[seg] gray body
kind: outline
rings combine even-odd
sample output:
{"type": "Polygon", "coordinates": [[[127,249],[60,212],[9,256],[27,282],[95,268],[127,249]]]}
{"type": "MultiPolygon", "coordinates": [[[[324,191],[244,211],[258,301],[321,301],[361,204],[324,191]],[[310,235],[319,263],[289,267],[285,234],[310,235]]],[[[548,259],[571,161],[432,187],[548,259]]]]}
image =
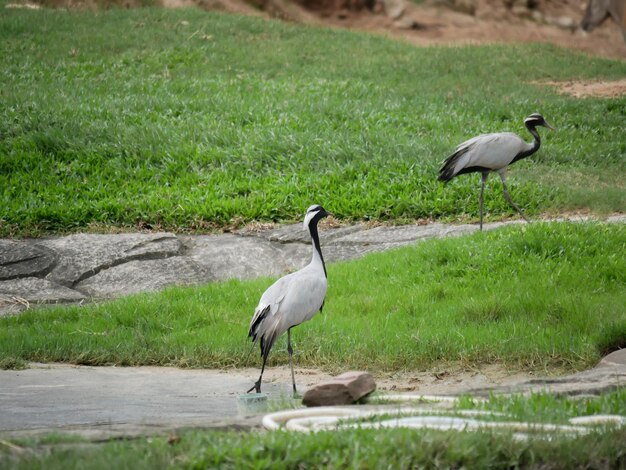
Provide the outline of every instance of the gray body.
{"type": "Polygon", "coordinates": [[[318,205],[312,205],[307,211],[304,222],[304,228],[310,231],[313,246],[311,262],[300,270],[280,278],[263,293],[252,318],[248,334],[253,339],[253,343],[260,342],[261,354],[263,361],[260,378],[249,391],[255,390],[260,394],[262,376],[267,359],[273,345],[280,335],[287,331],[288,335],[288,349],[292,378],[294,395],[296,390],[292,359],[293,351],[291,345],[290,332],[291,328],[311,319],[317,312],[322,310],[327,288],[327,276],[318,236],[317,227],[319,220],[329,215],[324,208],[318,205]]]}
{"type": "Polygon", "coordinates": [[[525,125],[534,138],[533,143],[526,143],[521,137],[516,134],[508,132],[485,134],[472,138],[458,145],[454,153],[443,162],[438,179],[446,183],[458,175],[477,172],[482,174],[481,190],[479,199],[480,207],[480,230],[483,226],[484,187],[490,173],[497,172],[501,178],[504,196],[508,203],[527,221],[528,220],[522,211],[511,199],[506,184],[506,173],[508,166],[535,153],[540,147],[541,142],[536,127],[541,126],[552,128],[540,114],[535,113],[525,118],[525,125]]]}

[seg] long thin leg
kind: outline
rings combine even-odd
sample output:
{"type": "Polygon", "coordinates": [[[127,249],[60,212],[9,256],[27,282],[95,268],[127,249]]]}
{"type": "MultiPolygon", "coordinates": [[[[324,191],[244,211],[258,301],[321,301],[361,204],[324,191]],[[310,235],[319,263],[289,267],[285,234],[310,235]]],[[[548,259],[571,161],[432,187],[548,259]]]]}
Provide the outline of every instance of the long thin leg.
{"type": "Polygon", "coordinates": [[[480,195],[479,199],[480,205],[480,229],[482,232],[483,226],[483,218],[484,196],[484,191],[485,185],[489,175],[489,172],[485,172],[483,173],[482,174],[482,179],[480,195]]]}
{"type": "Polygon", "coordinates": [[[291,345],[290,336],[290,332],[291,328],[289,328],[288,331],[288,348],[289,359],[291,371],[292,380],[294,396],[297,393],[295,381],[295,376],[293,366],[293,362],[292,358],[293,354],[293,349],[291,345]]]}
{"type": "Polygon", "coordinates": [[[507,201],[522,217],[526,222],[530,222],[523,212],[512,200],[509,194],[506,184],[506,176],[502,174],[500,174],[500,175],[502,182],[503,188],[503,192],[504,196],[507,201]]]}
{"type": "Polygon", "coordinates": [[[262,367],[259,379],[255,383],[247,392],[248,393],[249,393],[253,390],[255,390],[255,393],[261,393],[261,385],[262,377],[267,358],[264,354],[263,359],[262,367]]]}

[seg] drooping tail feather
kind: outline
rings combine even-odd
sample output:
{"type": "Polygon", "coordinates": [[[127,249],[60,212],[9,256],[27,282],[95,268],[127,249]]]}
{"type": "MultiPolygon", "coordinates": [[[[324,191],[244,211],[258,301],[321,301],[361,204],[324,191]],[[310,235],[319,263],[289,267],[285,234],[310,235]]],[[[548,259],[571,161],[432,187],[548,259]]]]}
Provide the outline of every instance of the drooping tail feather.
{"type": "Polygon", "coordinates": [[[438,181],[447,182],[453,178],[457,175],[455,169],[460,158],[469,150],[469,146],[458,147],[457,150],[444,161],[442,166],[439,171],[438,181]]]}
{"type": "Polygon", "coordinates": [[[262,321],[266,318],[267,315],[270,311],[270,306],[268,305],[264,307],[256,310],[251,322],[248,334],[248,337],[252,337],[255,343],[257,339],[258,330],[262,321]]]}
{"type": "Polygon", "coordinates": [[[252,337],[253,345],[257,343],[257,339],[260,343],[261,355],[266,361],[271,349],[278,336],[275,322],[269,325],[263,324],[271,310],[269,305],[268,305],[256,310],[255,314],[251,322],[250,328],[248,333],[248,337],[252,337]]]}

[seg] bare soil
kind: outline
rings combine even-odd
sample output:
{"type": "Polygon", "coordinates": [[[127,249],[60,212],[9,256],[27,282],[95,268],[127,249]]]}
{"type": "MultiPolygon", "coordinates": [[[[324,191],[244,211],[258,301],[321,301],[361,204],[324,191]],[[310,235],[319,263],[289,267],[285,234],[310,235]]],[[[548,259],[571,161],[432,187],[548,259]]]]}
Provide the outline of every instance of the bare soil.
{"type": "Polygon", "coordinates": [[[591,97],[601,97],[612,98],[626,95],[626,79],[615,81],[595,81],[585,82],[577,81],[557,82],[553,81],[543,82],[538,82],[537,84],[557,87],[558,91],[578,98],[591,97]]]}
{"type": "Polygon", "coordinates": [[[580,30],[570,30],[505,14],[500,18],[481,18],[452,11],[442,7],[424,6],[410,7],[411,13],[406,16],[414,21],[412,29],[400,29],[388,18],[382,15],[368,15],[362,14],[343,20],[334,20],[330,23],[336,26],[345,26],[351,29],[369,31],[389,36],[422,46],[435,45],[451,45],[509,43],[548,43],[571,49],[591,55],[626,60],[626,46],[619,30],[615,25],[607,22],[591,33],[586,33],[580,30]]]}
{"type": "MultiPolygon", "coordinates": [[[[280,18],[301,23],[374,33],[422,46],[435,45],[457,46],[471,44],[518,43],[546,43],[572,49],[589,55],[626,60],[626,44],[618,27],[609,20],[590,33],[586,33],[576,26],[582,18],[586,4],[586,0],[544,0],[540,21],[522,17],[502,7],[493,5],[494,0],[478,0],[475,14],[461,13],[446,7],[426,4],[405,3],[404,13],[395,21],[382,11],[372,11],[365,9],[336,8],[328,7],[323,10],[311,11],[287,0],[264,0],[263,9],[254,8],[244,0],[162,0],[163,6],[174,8],[200,4],[203,8],[215,9],[240,14],[280,18]],[[556,25],[561,22],[568,27],[556,25]]],[[[613,82],[543,82],[537,84],[556,87],[562,92],[577,97],[616,97],[626,95],[626,79],[613,82]]]]}
{"type": "MultiPolygon", "coordinates": [[[[452,366],[424,371],[404,371],[373,374],[378,390],[388,392],[411,392],[423,394],[457,394],[466,392],[472,389],[480,389],[498,386],[513,385],[536,377],[532,373],[522,372],[513,372],[499,365],[491,365],[476,369],[469,369],[460,365],[450,365],[452,366]]],[[[296,385],[304,389],[329,379],[335,375],[316,369],[295,368],[296,385]]],[[[271,383],[286,384],[291,383],[291,373],[288,366],[266,368],[263,378],[263,383],[271,383]]],[[[239,374],[249,376],[252,384],[258,377],[259,369],[255,368],[237,369],[239,374]]]]}
{"type": "MultiPolygon", "coordinates": [[[[361,8],[363,4],[356,0],[351,3],[326,2],[324,9],[310,10],[288,0],[161,0],[164,7],[175,8],[199,5],[203,8],[264,17],[275,17],[299,23],[368,32],[423,46],[434,45],[454,46],[472,44],[515,43],[543,43],[557,45],[595,56],[626,60],[626,44],[617,25],[608,20],[589,34],[577,27],[586,6],[586,0],[543,0],[538,10],[540,20],[533,20],[531,14],[520,16],[496,0],[476,0],[474,14],[462,13],[443,6],[435,6],[426,3],[418,5],[412,2],[404,2],[404,13],[394,20],[386,13],[380,3],[374,3],[374,9],[361,8]],[[258,2],[258,8],[253,7],[249,1],[258,2]]],[[[626,95],[626,79],[614,82],[544,82],[538,84],[558,87],[561,92],[577,97],[614,97],[626,95]]]]}
{"type": "Polygon", "coordinates": [[[496,0],[476,0],[474,14],[463,13],[427,2],[419,5],[410,1],[404,2],[404,13],[393,20],[378,2],[373,9],[363,8],[359,1],[326,3],[325,9],[310,10],[288,0],[251,0],[259,4],[257,9],[245,0],[161,0],[165,7],[186,7],[196,4],[206,9],[227,11],[232,13],[281,18],[290,21],[321,26],[342,28],[379,34],[422,46],[506,43],[546,43],[568,48],[591,55],[626,60],[626,44],[618,27],[609,20],[590,33],[583,32],[577,26],[582,18],[587,0],[538,0],[540,6],[535,10],[515,10],[505,7],[504,2],[496,0]]]}

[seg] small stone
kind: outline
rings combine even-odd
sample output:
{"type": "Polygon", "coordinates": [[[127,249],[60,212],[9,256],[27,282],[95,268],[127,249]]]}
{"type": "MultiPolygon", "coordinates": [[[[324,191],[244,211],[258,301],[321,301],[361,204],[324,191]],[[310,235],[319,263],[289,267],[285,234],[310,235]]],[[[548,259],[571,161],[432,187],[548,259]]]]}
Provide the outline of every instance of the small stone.
{"type": "Polygon", "coordinates": [[[407,5],[405,0],[382,0],[384,7],[385,12],[390,19],[396,20],[403,16],[405,12],[407,5]]]}
{"type": "Polygon", "coordinates": [[[562,29],[570,30],[574,30],[578,27],[578,23],[572,18],[567,16],[560,16],[555,18],[550,18],[550,22],[556,26],[562,29]]]}
{"type": "Polygon", "coordinates": [[[311,388],[305,393],[302,401],[305,406],[327,406],[352,404],[361,398],[376,390],[376,385],[372,375],[366,372],[356,371],[350,371],[337,376],[328,381],[320,383],[311,388]]]}
{"type": "Polygon", "coordinates": [[[543,22],[544,20],[544,15],[538,10],[532,10],[531,17],[534,21],[539,22],[543,22]]]}

